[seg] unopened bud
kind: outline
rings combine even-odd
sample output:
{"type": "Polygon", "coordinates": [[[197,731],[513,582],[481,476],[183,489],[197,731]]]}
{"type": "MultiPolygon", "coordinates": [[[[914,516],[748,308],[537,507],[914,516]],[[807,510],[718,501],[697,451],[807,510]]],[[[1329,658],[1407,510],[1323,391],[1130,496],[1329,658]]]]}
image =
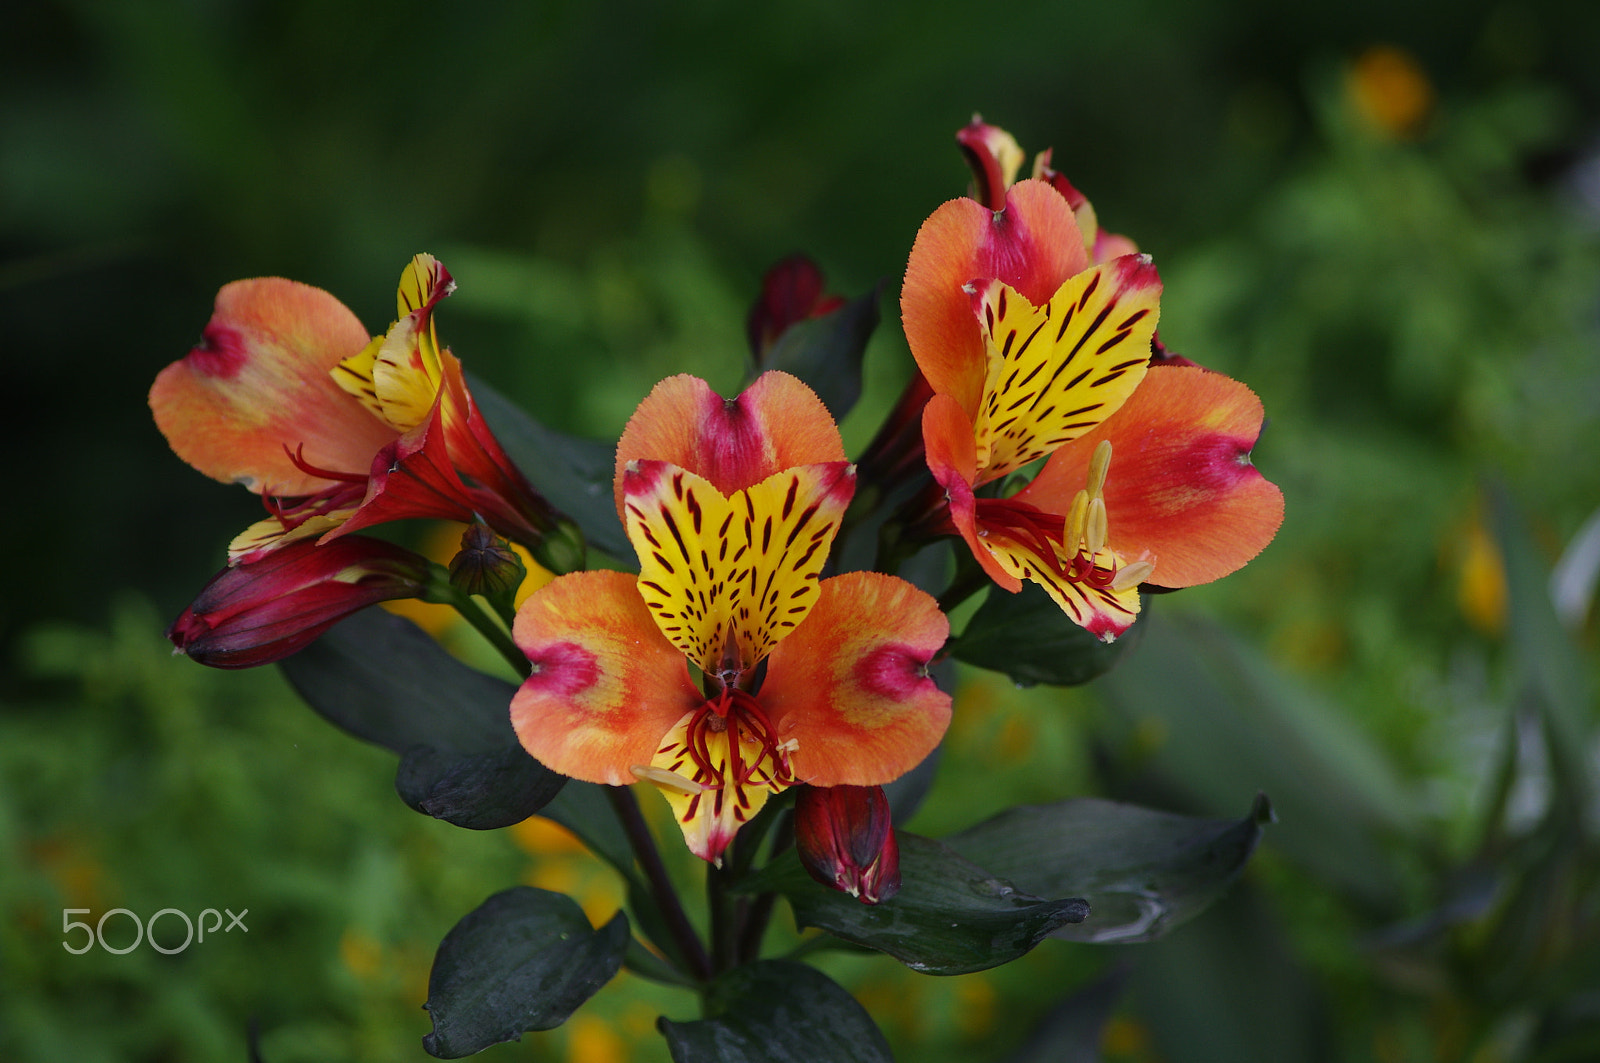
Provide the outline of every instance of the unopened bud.
{"type": "Polygon", "coordinates": [[[503,599],[509,604],[526,575],[526,568],[508,542],[499,538],[486,526],[480,523],[469,526],[462,536],[460,549],[449,565],[451,584],[468,594],[481,595],[493,602],[503,599]]]}
{"type": "Polygon", "coordinates": [[[214,577],[166,633],[177,649],[203,665],[221,668],[244,668],[275,662],[295,653],[341,619],[380,601],[418,596],[427,577],[427,560],[396,545],[363,536],[347,535],[322,546],[306,539],[273,550],[260,559],[231,566],[214,577]]]}
{"type": "Polygon", "coordinates": [[[795,837],[798,854],[807,871],[819,882],[855,896],[865,904],[875,904],[893,897],[900,888],[897,842],[892,828],[890,807],[881,787],[844,786],[803,788],[795,806],[795,837]]]}

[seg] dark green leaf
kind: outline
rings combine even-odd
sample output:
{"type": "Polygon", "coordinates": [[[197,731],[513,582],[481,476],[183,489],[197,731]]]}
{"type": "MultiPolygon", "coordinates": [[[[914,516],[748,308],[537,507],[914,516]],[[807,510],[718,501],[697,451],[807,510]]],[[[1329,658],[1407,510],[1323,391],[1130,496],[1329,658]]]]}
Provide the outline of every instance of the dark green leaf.
{"type": "Polygon", "coordinates": [[[799,926],[817,926],[844,940],[888,953],[915,970],[935,974],[959,974],[991,968],[1018,958],[1064,924],[1083,921],[1090,909],[1083,899],[1043,899],[1019,891],[1010,883],[967,861],[942,843],[897,830],[903,885],[896,897],[871,906],[813,881],[790,850],[750,880],[744,889],[780,891],[789,899],[799,926]]]}
{"type": "Polygon", "coordinates": [[[1138,666],[1114,669],[1096,687],[1130,732],[1162,736],[1145,756],[1144,770],[1190,806],[1221,816],[1247,803],[1258,790],[1270,793],[1279,818],[1295,828],[1277,833],[1273,846],[1327,882],[1337,883],[1371,903],[1391,906],[1401,885],[1384,845],[1384,837],[1417,837],[1423,826],[1418,803],[1383,752],[1352,722],[1353,714],[1285,674],[1255,650],[1217,626],[1165,610],[1138,622],[1146,630],[1138,651],[1138,666]]]}
{"type": "Polygon", "coordinates": [[[478,378],[469,378],[473,398],[505,451],[536,490],[580,526],[588,543],[619,560],[630,560],[634,555],[616,512],[613,491],[615,445],[569,436],[545,427],[478,378]]]}
{"type": "Polygon", "coordinates": [[[508,714],[513,685],[475,670],[455,659],[413,623],[374,607],[348,618],[280,666],[294,687],[316,712],[352,735],[402,754],[416,746],[461,753],[494,751],[515,740],[508,714]]]}
{"type": "Polygon", "coordinates": [[[1142,620],[1114,644],[1106,644],[1070,620],[1041,587],[1026,582],[1018,594],[991,587],[984,602],[969,621],[961,637],[953,642],[950,653],[960,661],[1003,673],[1019,684],[1078,685],[1109,671],[1142,634],[1145,624],[1142,620]]]}
{"type": "Polygon", "coordinates": [[[400,796],[413,808],[460,826],[484,830],[510,825],[541,809],[566,781],[524,752],[509,721],[512,684],[479,672],[458,661],[412,623],[378,609],[369,609],[346,620],[280,666],[294,687],[315,711],[345,731],[403,755],[395,783],[400,796]]]}
{"type": "Polygon", "coordinates": [[[761,361],[760,370],[780,370],[793,374],[811,387],[822,400],[836,421],[842,420],[860,397],[862,386],[862,361],[869,340],[879,321],[879,302],[883,286],[881,280],[871,292],[824,316],[799,322],[786,330],[761,361]]]}
{"type": "Polygon", "coordinates": [[[527,887],[516,887],[494,895],[460,921],[442,940],[430,974],[427,1004],[434,1030],[422,1039],[425,1050],[439,1058],[458,1058],[519,1037],[524,1032],[557,1027],[617,973],[629,940],[628,920],[621,911],[601,929],[592,930],[580,907],[568,896],[527,887]]]}
{"type": "Polygon", "coordinates": [[[478,754],[449,754],[418,746],[403,755],[396,779],[396,790],[411,808],[461,827],[480,830],[496,829],[518,823],[544,808],[568,780],[543,766],[518,745],[478,754]]]}
{"type": "Polygon", "coordinates": [[[1048,805],[1018,806],[944,840],[951,849],[1023,889],[1046,896],[1081,895],[1093,909],[1087,920],[1055,930],[1055,937],[1098,943],[1127,943],[1153,940],[1202,911],[1221,895],[1246,863],[1272,813],[1264,796],[1260,796],[1243,820],[1216,820],[1177,815],[1095,798],[1074,799],[1048,805]]]}
{"type": "Polygon", "coordinates": [[[713,986],[709,1001],[712,1017],[695,1021],[674,1022],[663,1017],[658,1023],[676,1063],[891,1063],[889,1048],[867,1012],[850,994],[816,969],[800,963],[772,960],[740,967],[723,976],[713,986]]]}

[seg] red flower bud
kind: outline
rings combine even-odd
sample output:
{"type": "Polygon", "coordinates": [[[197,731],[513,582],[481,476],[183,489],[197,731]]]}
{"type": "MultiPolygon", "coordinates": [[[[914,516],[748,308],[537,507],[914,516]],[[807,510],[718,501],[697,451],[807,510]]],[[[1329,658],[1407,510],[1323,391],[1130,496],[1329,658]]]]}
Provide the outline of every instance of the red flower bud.
{"type": "Polygon", "coordinates": [[[893,897],[900,888],[897,842],[892,828],[890,807],[881,786],[804,787],[795,806],[795,833],[797,850],[803,865],[816,881],[853,895],[866,904],[875,904],[893,897]]]}
{"type": "Polygon", "coordinates": [[[805,255],[796,254],[779,262],[769,269],[763,278],[762,289],[747,318],[747,333],[752,352],[759,365],[767,353],[790,327],[810,318],[820,317],[842,306],[844,302],[841,296],[825,294],[823,276],[819,267],[805,255]]]}
{"type": "Polygon", "coordinates": [[[417,596],[427,577],[427,560],[406,549],[369,537],[347,536],[319,546],[308,540],[291,543],[256,560],[227,568],[212,579],[166,633],[178,651],[205,665],[221,668],[245,668],[278,661],[298,651],[339,620],[379,601],[417,596]]]}

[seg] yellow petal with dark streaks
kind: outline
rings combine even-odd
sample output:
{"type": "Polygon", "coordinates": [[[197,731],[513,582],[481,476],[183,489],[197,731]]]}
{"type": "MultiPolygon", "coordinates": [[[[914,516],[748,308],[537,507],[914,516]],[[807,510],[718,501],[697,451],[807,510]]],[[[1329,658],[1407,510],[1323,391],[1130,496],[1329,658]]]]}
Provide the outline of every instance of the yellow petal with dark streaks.
{"type": "MultiPolygon", "coordinates": [[[[1056,566],[1041,557],[1029,546],[1003,534],[989,532],[984,534],[983,542],[993,557],[1012,575],[1039,584],[1062,609],[1069,619],[1105,642],[1112,642],[1134,623],[1141,608],[1137,586],[1117,590],[1063,577],[1055,570],[1056,566]]],[[[1120,559],[1108,550],[1102,550],[1095,557],[1095,566],[1104,573],[1114,571],[1121,563],[1120,559]]],[[[1057,557],[1059,563],[1069,559],[1057,557]]]]}
{"type": "Polygon", "coordinates": [[[1159,313],[1160,280],[1148,256],[1131,255],[1085,271],[1067,280],[1047,303],[1036,307],[1009,286],[989,279],[972,285],[972,305],[984,332],[988,358],[983,399],[975,422],[980,484],[1019,469],[1094,428],[1121,407],[1144,378],[1159,313]]]}
{"type": "Polygon", "coordinates": [[[383,337],[375,337],[359,354],[340,363],[332,373],[337,384],[355,397],[378,419],[402,434],[418,426],[428,417],[437,397],[442,380],[441,358],[431,314],[438,301],[455,289],[449,274],[437,260],[426,254],[415,256],[403,272],[397,291],[398,318],[383,337]]]}
{"type": "Polygon", "coordinates": [[[703,670],[730,679],[755,667],[778,640],[802,621],[816,600],[818,577],[854,488],[854,467],[838,461],[785,469],[728,498],[700,476],[664,461],[633,461],[624,470],[624,523],[640,561],[639,592],[664,635],[703,670]]]}

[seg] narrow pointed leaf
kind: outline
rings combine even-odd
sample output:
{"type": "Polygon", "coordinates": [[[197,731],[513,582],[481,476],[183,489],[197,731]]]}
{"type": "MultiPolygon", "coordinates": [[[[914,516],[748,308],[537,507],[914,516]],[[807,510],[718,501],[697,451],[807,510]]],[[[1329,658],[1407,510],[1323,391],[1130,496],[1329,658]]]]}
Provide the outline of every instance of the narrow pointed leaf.
{"type": "Polygon", "coordinates": [[[1047,805],[1018,806],[944,840],[948,847],[1021,888],[1047,896],[1082,895],[1093,909],[1087,920],[1057,929],[1053,936],[1094,943],[1128,943],[1154,940],[1200,912],[1221,896],[1243,868],[1272,814],[1265,796],[1260,796],[1242,820],[1221,820],[1183,816],[1095,798],[1074,799],[1047,805]]]}
{"type": "Polygon", "coordinates": [[[779,370],[793,374],[812,388],[836,420],[842,420],[859,399],[862,388],[862,361],[868,343],[880,320],[879,301],[884,283],[880,281],[871,292],[824,316],[799,322],[789,327],[767,353],[760,366],[762,370],[779,370]]]}
{"type": "Polygon", "coordinates": [[[578,904],[565,895],[527,887],[515,887],[492,896],[452,928],[440,945],[430,975],[427,1008],[434,1028],[423,1040],[424,1049],[438,1058],[459,1058],[520,1037],[523,1032],[557,1027],[618,972],[630,937],[627,916],[620,912],[602,928],[592,929],[578,904]]]}
{"type": "Polygon", "coordinates": [[[991,587],[986,598],[950,651],[959,660],[1006,675],[1019,684],[1079,685],[1109,671],[1141,636],[1144,625],[1136,624],[1115,643],[1106,644],[1068,618],[1061,608],[1038,584],[1026,583],[1016,595],[991,587]]]}
{"type": "Polygon", "coordinates": [[[890,954],[914,970],[934,974],[961,974],[1001,965],[1024,955],[1048,934],[1069,923],[1082,922],[1090,908],[1081,898],[1047,899],[1022,892],[1009,882],[972,863],[939,842],[897,830],[903,886],[898,895],[877,905],[869,905],[813,881],[791,851],[751,879],[745,889],[781,891],[790,901],[798,926],[817,926],[844,940],[890,954]]]}
{"type": "Polygon", "coordinates": [[[676,1063],[891,1063],[889,1047],[865,1009],[845,990],[816,969],[800,963],[772,960],[740,967],[721,978],[713,987],[710,1000],[713,1016],[696,1021],[674,1022],[663,1017],[658,1023],[676,1063]]]}
{"type": "Polygon", "coordinates": [[[504,450],[535,489],[554,507],[578,523],[588,543],[620,561],[634,557],[616,512],[612,487],[614,471],[614,446],[602,442],[570,436],[544,426],[479,379],[469,378],[472,397],[504,450]]]}
{"type": "Polygon", "coordinates": [[[280,665],[293,686],[314,711],[345,731],[403,756],[396,780],[398,794],[414,809],[471,829],[491,829],[520,821],[542,808],[566,781],[525,753],[511,728],[509,713],[513,685],[460,663],[411,622],[380,610],[370,609],[353,616],[280,665]]]}

